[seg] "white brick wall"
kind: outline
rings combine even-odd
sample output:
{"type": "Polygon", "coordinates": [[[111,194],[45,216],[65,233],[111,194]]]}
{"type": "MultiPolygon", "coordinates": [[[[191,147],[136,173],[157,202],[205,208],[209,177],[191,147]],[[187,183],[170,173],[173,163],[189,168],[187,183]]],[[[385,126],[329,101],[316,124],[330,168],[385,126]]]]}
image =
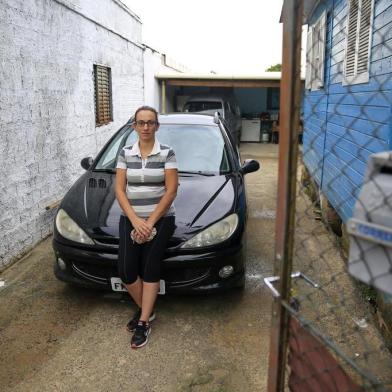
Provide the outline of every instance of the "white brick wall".
{"type": "Polygon", "coordinates": [[[73,182],[83,172],[79,161],[86,156],[94,156],[106,141],[129,117],[136,108],[143,103],[143,51],[140,46],[128,41],[141,42],[141,22],[119,5],[117,0],[84,1],[68,0],[2,0],[0,11],[0,177],[0,269],[22,254],[52,231],[53,211],[45,211],[45,206],[61,198],[73,182]],[[95,129],[93,70],[93,63],[111,67],[114,123],[95,129]],[[65,7],[62,3],[71,4],[79,12],[118,32],[120,36],[65,7]]]}

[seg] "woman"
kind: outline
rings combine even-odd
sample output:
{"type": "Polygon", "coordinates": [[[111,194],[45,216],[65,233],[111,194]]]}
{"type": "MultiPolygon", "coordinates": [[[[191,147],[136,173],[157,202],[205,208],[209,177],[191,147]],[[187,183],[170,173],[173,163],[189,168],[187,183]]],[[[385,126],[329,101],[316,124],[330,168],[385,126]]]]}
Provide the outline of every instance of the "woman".
{"type": "Polygon", "coordinates": [[[159,126],[157,110],[148,106],[143,106],[135,111],[133,126],[138,135],[138,141],[133,145],[124,147],[120,152],[117,165],[115,190],[117,199],[123,211],[119,226],[120,239],[119,248],[119,275],[139,309],[127,325],[127,329],[132,333],[131,348],[139,348],[146,344],[151,330],[150,323],[155,317],[154,304],[159,290],[160,272],[160,263],[163,257],[168,241],[174,230],[174,208],[172,204],[177,192],[178,182],[177,164],[174,152],[170,147],[159,143],[155,136],[159,126]]]}

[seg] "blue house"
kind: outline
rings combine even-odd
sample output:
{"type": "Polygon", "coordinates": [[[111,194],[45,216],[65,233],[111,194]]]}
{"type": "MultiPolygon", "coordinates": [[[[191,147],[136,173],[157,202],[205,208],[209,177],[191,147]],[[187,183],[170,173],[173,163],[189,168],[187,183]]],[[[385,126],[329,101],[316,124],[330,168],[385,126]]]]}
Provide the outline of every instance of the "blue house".
{"type": "Polygon", "coordinates": [[[369,154],[392,149],[392,0],[304,0],[305,22],[308,26],[306,60],[306,78],[302,114],[304,127],[303,142],[303,159],[305,166],[323,194],[344,222],[351,216],[354,204],[363,181],[369,154]]]}

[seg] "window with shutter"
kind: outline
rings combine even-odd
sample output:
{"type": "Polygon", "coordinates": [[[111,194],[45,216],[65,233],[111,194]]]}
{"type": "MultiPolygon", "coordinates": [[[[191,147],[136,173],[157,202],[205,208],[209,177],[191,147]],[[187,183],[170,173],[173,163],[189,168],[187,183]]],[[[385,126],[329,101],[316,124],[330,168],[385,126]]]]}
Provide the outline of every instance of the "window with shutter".
{"type": "Polygon", "coordinates": [[[349,4],[347,28],[347,37],[343,85],[352,84],[365,83],[369,81],[370,48],[372,27],[374,0],[349,0],[349,4]]]}
{"type": "Polygon", "coordinates": [[[325,11],[318,22],[318,56],[316,80],[317,85],[316,88],[320,88],[324,86],[324,67],[325,61],[326,39],[326,22],[327,16],[325,11]]]}
{"type": "Polygon", "coordinates": [[[312,65],[311,55],[312,53],[312,26],[308,26],[307,40],[306,49],[306,69],[305,84],[305,88],[307,89],[311,89],[311,85],[312,65]]]}
{"type": "Polygon", "coordinates": [[[316,23],[308,28],[307,43],[307,52],[306,54],[307,62],[305,84],[305,88],[313,90],[318,90],[324,86],[324,65],[325,59],[326,37],[326,13],[325,10],[316,23]]]}
{"type": "Polygon", "coordinates": [[[106,124],[113,121],[112,110],[111,78],[111,70],[110,68],[98,65],[94,65],[94,79],[95,105],[96,125],[98,126],[106,124]]]}

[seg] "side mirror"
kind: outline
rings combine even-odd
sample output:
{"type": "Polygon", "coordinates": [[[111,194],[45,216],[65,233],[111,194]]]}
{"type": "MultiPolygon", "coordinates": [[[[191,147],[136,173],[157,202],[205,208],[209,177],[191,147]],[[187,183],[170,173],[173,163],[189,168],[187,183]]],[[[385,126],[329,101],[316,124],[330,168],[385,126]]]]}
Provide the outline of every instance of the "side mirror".
{"type": "Polygon", "coordinates": [[[244,174],[250,173],[259,170],[260,166],[259,162],[255,160],[249,159],[248,159],[244,161],[244,163],[241,168],[241,172],[244,174]]]}
{"type": "Polygon", "coordinates": [[[85,168],[83,169],[88,170],[91,166],[93,162],[93,158],[91,157],[86,157],[81,160],[81,164],[82,168],[85,168]]]}

